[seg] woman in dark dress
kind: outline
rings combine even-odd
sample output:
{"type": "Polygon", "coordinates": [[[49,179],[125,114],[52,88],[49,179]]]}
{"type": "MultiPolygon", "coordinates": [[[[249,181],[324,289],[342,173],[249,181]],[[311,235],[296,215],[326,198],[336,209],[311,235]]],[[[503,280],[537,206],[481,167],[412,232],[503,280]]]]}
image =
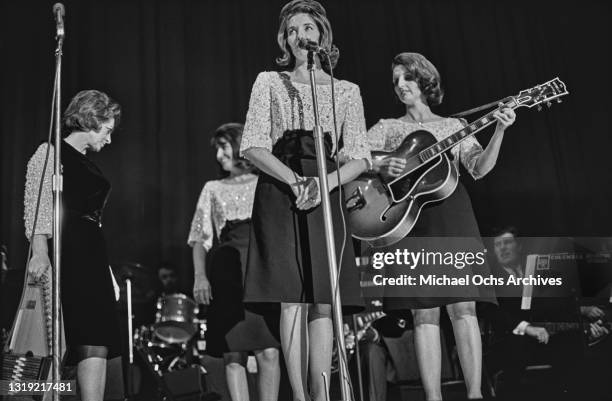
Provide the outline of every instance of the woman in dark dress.
{"type": "MultiPolygon", "coordinates": [[[[415,330],[415,346],[420,373],[428,400],[441,400],[441,351],[439,327],[440,306],[445,306],[450,317],[455,335],[459,357],[468,392],[468,399],[482,398],[481,389],[482,346],[475,308],[475,300],[495,301],[492,292],[474,285],[447,287],[442,294],[440,289],[432,285],[385,287],[385,308],[387,312],[399,314],[412,310],[415,330]]],[[[443,93],[438,72],[431,62],[418,53],[401,53],[394,58],[392,64],[394,88],[398,98],[405,106],[406,112],[402,117],[382,120],[370,129],[368,136],[372,150],[393,151],[399,146],[407,135],[418,130],[428,130],[440,141],[464,127],[460,120],[438,116],[431,111],[430,107],[441,103],[443,93]]],[[[469,197],[463,185],[459,183],[453,194],[442,201],[425,207],[410,235],[386,251],[405,250],[480,251],[484,249],[469,197]]],[[[461,162],[474,179],[480,179],[495,166],[505,129],[515,121],[515,114],[511,108],[504,108],[495,112],[497,127],[488,145],[484,151],[474,137],[469,137],[451,150],[455,165],[461,162]]],[[[399,177],[407,162],[399,157],[374,160],[374,170],[387,177],[399,177]]],[[[451,267],[448,271],[462,275],[471,274],[468,266],[461,270],[451,267]]],[[[443,266],[428,266],[428,272],[440,272],[443,266]]],[[[401,271],[401,266],[388,266],[392,270],[401,271]]]]}
{"type": "MultiPolygon", "coordinates": [[[[332,321],[331,316],[332,288],[330,284],[322,212],[319,203],[316,160],[312,132],[314,122],[306,52],[297,46],[298,39],[304,38],[315,42],[331,51],[332,33],[324,8],[316,1],[296,0],[284,6],[280,14],[280,25],[277,39],[283,55],[276,62],[287,70],[280,72],[261,72],[253,85],[241,151],[261,172],[255,195],[245,287],[245,301],[248,307],[261,313],[280,313],[280,328],[281,342],[295,401],[313,399],[322,401],[326,398],[321,373],[326,372],[329,378],[332,350],[332,321]],[[310,373],[310,392],[307,383],[307,366],[310,373]]],[[[338,185],[335,156],[347,162],[339,169],[342,183],[352,180],[365,170],[371,161],[367,144],[362,102],[358,85],[338,79],[335,86],[338,135],[342,137],[343,146],[337,155],[331,97],[330,76],[324,71],[331,66],[316,56],[316,77],[321,123],[326,136],[326,152],[336,249],[345,248],[339,275],[340,292],[345,311],[359,309],[363,304],[349,231],[343,243],[338,185]]],[[[331,63],[337,62],[337,53],[332,51],[331,63]]]]}
{"type": "Polygon", "coordinates": [[[245,366],[249,352],[253,352],[258,364],[259,378],[259,401],[277,401],[280,377],[278,342],[273,336],[262,316],[246,310],[243,303],[243,282],[249,238],[250,221],[255,190],[258,179],[251,164],[238,156],[243,128],[242,124],[228,123],[219,127],[216,131],[212,142],[217,152],[216,156],[224,178],[207,182],[201,192],[191,226],[188,242],[193,248],[194,274],[194,297],[199,304],[209,305],[207,317],[207,352],[215,357],[224,357],[226,378],[232,401],[248,401],[249,396],[245,366]]]}
{"type": "MultiPolygon", "coordinates": [[[[120,106],[105,94],[94,90],[86,90],[78,93],[71,101],[64,114],[63,122],[66,135],[61,146],[63,174],[63,211],[61,275],[61,300],[67,349],[66,364],[77,363],[77,379],[82,399],[96,401],[103,399],[107,360],[120,354],[120,336],[118,318],[115,307],[115,293],[107,256],[105,240],[102,229],[102,214],[111,187],[99,168],[92,163],[85,154],[89,151],[98,152],[111,141],[111,135],[119,121],[121,114],[120,106]]],[[[40,209],[34,234],[31,238],[39,186],[48,145],[42,143],[28,163],[24,204],[26,235],[32,243],[33,254],[28,267],[31,277],[38,278],[47,273],[50,263],[47,241],[52,236],[52,171],[54,148],[50,149],[49,162],[45,171],[40,209]]]]}

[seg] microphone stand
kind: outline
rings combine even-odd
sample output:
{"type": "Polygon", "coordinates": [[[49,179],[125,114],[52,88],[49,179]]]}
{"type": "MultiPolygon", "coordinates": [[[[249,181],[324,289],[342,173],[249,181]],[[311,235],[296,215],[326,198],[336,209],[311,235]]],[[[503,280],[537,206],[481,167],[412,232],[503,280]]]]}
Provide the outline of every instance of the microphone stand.
{"type": "Polygon", "coordinates": [[[134,367],[134,356],[133,352],[134,348],[133,341],[133,322],[132,299],[132,280],[130,276],[126,277],[127,309],[128,338],[128,362],[126,384],[124,387],[127,388],[126,395],[126,399],[132,400],[135,392],[133,383],[134,367]]]}
{"type": "MultiPolygon", "coordinates": [[[[54,113],[55,135],[54,144],[55,150],[53,184],[53,200],[54,204],[53,215],[53,261],[52,298],[52,314],[53,318],[52,329],[52,377],[53,383],[59,383],[61,377],[60,373],[61,365],[60,357],[61,353],[60,346],[60,321],[60,280],[61,258],[61,214],[63,183],[63,178],[61,170],[61,73],[64,35],[63,31],[56,36],[57,42],[57,47],[55,51],[56,65],[54,103],[54,113]]],[[[52,400],[55,401],[59,400],[59,391],[52,391],[52,400]]]]}
{"type": "Polygon", "coordinates": [[[361,360],[359,343],[360,339],[357,335],[357,319],[356,315],[353,315],[353,327],[355,331],[355,355],[357,368],[357,372],[359,387],[359,396],[360,394],[359,400],[364,401],[364,390],[362,372],[362,367],[361,360]]]}
{"type": "Polygon", "coordinates": [[[332,307],[334,330],[337,339],[337,343],[339,363],[339,372],[342,401],[351,401],[352,397],[349,384],[348,372],[348,368],[346,364],[346,359],[340,291],[336,286],[338,282],[338,271],[334,238],[327,172],[323,132],[320,120],[317,97],[315,73],[314,52],[308,51],[308,66],[313,103],[313,110],[315,123],[313,129],[320,186],[321,204],[323,211],[327,254],[331,288],[332,292],[332,307]]]}

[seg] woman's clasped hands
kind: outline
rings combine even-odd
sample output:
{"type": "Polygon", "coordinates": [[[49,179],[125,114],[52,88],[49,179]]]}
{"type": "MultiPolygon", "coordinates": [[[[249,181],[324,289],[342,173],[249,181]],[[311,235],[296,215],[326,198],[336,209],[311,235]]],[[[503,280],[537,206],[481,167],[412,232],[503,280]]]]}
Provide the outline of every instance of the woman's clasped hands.
{"type": "Polygon", "coordinates": [[[290,185],[293,192],[296,197],[295,204],[299,210],[307,210],[318,206],[321,201],[321,197],[319,179],[318,177],[302,177],[296,174],[295,177],[295,182],[290,185]]]}

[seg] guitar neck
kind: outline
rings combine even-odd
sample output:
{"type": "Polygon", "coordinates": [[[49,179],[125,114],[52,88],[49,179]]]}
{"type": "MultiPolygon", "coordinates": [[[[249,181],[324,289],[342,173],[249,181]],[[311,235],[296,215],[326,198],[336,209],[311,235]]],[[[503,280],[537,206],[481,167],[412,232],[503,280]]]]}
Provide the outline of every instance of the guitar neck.
{"type": "MultiPolygon", "coordinates": [[[[446,138],[423,150],[419,154],[420,162],[425,162],[434,158],[460,143],[462,141],[494,123],[496,120],[493,115],[498,110],[496,109],[487,114],[446,138]]],[[[518,104],[512,96],[509,101],[504,106],[513,109],[517,108],[518,104]]]]}
{"type": "MultiPolygon", "coordinates": [[[[552,334],[560,332],[580,330],[588,330],[589,326],[589,322],[536,322],[532,325],[543,327],[547,329],[552,334]]],[[[601,324],[608,329],[612,329],[612,322],[605,322],[601,324]]]]}

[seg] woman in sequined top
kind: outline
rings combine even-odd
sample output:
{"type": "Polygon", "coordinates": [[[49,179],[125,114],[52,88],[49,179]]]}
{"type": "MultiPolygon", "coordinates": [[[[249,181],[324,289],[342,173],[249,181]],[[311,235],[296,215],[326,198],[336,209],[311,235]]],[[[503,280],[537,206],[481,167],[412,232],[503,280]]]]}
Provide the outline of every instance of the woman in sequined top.
{"type": "MultiPolygon", "coordinates": [[[[494,295],[487,289],[474,286],[457,286],[443,290],[433,285],[385,288],[384,308],[388,313],[402,314],[412,310],[415,329],[415,349],[420,372],[427,400],[441,400],[441,352],[439,327],[440,307],[445,306],[452,323],[460,361],[468,392],[468,398],[482,398],[480,386],[481,380],[482,355],[480,333],[475,308],[475,300],[495,302],[494,295]]],[[[384,119],[370,129],[368,136],[372,150],[393,151],[400,145],[407,135],[418,130],[428,130],[439,141],[465,127],[461,120],[438,116],[431,111],[430,107],[441,103],[443,93],[438,72],[431,62],[418,53],[402,53],[394,57],[392,64],[392,73],[395,92],[398,98],[405,106],[405,113],[401,118],[384,119]]],[[[484,249],[469,197],[463,186],[460,182],[454,193],[444,200],[423,209],[415,226],[408,236],[387,251],[410,249],[470,251],[478,252],[484,249]]],[[[455,163],[461,163],[474,179],[482,178],[495,166],[505,129],[515,121],[515,113],[508,107],[495,112],[497,126],[489,143],[484,150],[472,136],[450,150],[455,163]]],[[[399,177],[407,161],[400,158],[387,158],[373,161],[374,170],[385,177],[399,177]]],[[[451,266],[451,273],[472,274],[469,266],[460,271],[451,266]]],[[[487,265],[478,266],[478,274],[486,275],[489,270],[487,265]]],[[[443,266],[428,266],[428,274],[435,268],[437,274],[443,266]]],[[[388,271],[401,270],[400,266],[387,265],[388,271]]]]}
{"type": "Polygon", "coordinates": [[[211,142],[216,149],[216,157],[224,178],[207,182],[201,192],[191,226],[188,243],[193,248],[194,276],[194,297],[199,304],[209,305],[207,316],[207,352],[211,355],[224,358],[227,384],[233,401],[249,400],[245,368],[249,350],[254,352],[258,364],[259,378],[259,400],[277,401],[280,376],[278,342],[273,336],[263,317],[243,308],[243,280],[248,246],[250,221],[255,190],[258,179],[251,164],[238,156],[243,128],[242,124],[229,123],[219,126],[211,142]]]}
{"type": "MultiPolygon", "coordinates": [[[[65,135],[61,145],[61,152],[63,179],[63,202],[61,272],[61,293],[62,313],[67,347],[66,364],[71,365],[77,363],[77,379],[82,399],[101,401],[104,393],[106,369],[106,360],[120,355],[121,342],[112,277],[109,268],[105,239],[102,229],[102,215],[111,187],[99,168],[87,156],[87,152],[98,152],[111,143],[111,134],[120,121],[121,107],[106,94],[93,90],[78,92],[72,100],[64,113],[63,124],[65,135]]],[[[33,253],[28,266],[29,273],[34,279],[48,273],[50,265],[47,242],[52,234],[53,205],[52,192],[52,183],[54,148],[43,143],[28,162],[24,203],[24,215],[26,234],[32,245],[33,253]],[[41,177],[43,181],[38,214],[36,219],[36,213],[41,177]]]]}
{"type": "Polygon", "coordinates": [[[344,248],[339,277],[340,292],[346,313],[360,309],[363,304],[359,282],[359,273],[355,265],[350,231],[344,236],[338,185],[350,181],[366,170],[370,162],[360,90],[357,85],[343,80],[335,80],[337,132],[334,125],[329,69],[337,62],[337,49],[331,47],[332,30],[323,7],[317,1],[295,0],[285,5],[280,14],[280,24],[277,38],[282,54],[276,63],[285,69],[281,72],[263,72],[258,75],[252,90],[241,151],[261,172],[255,195],[245,290],[245,304],[260,313],[280,314],[280,336],[294,399],[301,400],[315,399],[321,401],[325,399],[325,389],[321,373],[326,372],[329,378],[332,349],[332,322],[331,315],[332,289],[330,285],[322,211],[319,206],[316,159],[312,131],[314,125],[313,106],[307,68],[307,52],[297,46],[298,40],[303,38],[317,43],[329,51],[331,64],[315,55],[315,72],[321,124],[326,136],[326,157],[336,248],[339,256],[344,248]],[[341,183],[335,170],[337,158],[345,162],[340,168],[341,183]],[[336,149],[336,134],[340,137],[341,149],[336,149]],[[308,387],[306,365],[310,373],[310,383],[308,387]]]}

